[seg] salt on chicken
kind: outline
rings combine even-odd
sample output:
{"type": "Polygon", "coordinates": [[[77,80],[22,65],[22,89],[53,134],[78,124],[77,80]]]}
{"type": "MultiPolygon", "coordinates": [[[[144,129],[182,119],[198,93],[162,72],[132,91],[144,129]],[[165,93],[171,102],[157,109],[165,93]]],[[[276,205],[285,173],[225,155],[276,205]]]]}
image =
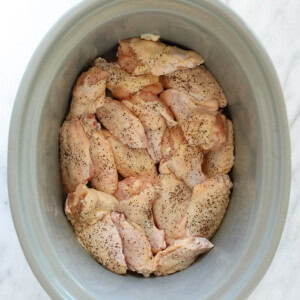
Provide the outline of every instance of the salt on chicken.
{"type": "Polygon", "coordinates": [[[194,51],[188,50],[184,50],[175,46],[170,46],[158,41],[149,40],[138,38],[131,38],[119,42],[118,53],[118,62],[122,69],[133,75],[137,75],[152,74],[156,76],[167,74],[181,68],[192,68],[203,63],[204,59],[199,54],[194,51]]]}
{"type": "Polygon", "coordinates": [[[154,274],[157,276],[163,276],[171,274],[185,269],[191,265],[199,255],[208,252],[213,246],[213,244],[205,238],[197,237],[187,237],[187,238],[175,241],[174,243],[164,250],[159,252],[155,257],[156,267],[154,274]]]}
{"type": "Polygon", "coordinates": [[[182,180],[178,179],[175,175],[171,173],[172,174],[161,174],[158,176],[159,180],[159,186],[158,190],[159,194],[158,198],[154,201],[153,206],[153,212],[155,223],[159,229],[164,229],[166,241],[168,245],[172,244],[176,239],[184,238],[186,235],[186,224],[187,220],[186,217],[187,209],[191,199],[192,191],[182,180]]]}
{"type": "Polygon", "coordinates": [[[119,190],[118,194],[120,202],[120,207],[123,213],[124,213],[128,220],[134,222],[143,228],[147,237],[150,242],[153,253],[156,253],[166,247],[165,239],[163,230],[159,230],[156,226],[154,222],[152,210],[152,205],[155,200],[158,196],[155,186],[146,178],[139,177],[134,180],[129,181],[125,179],[126,183],[121,182],[122,186],[119,190]],[[129,188],[126,188],[126,185],[129,185],[129,188]],[[123,192],[120,190],[123,189],[123,192]],[[143,185],[143,189],[141,188],[143,185]]]}
{"type": "Polygon", "coordinates": [[[151,246],[142,228],[133,222],[126,220],[123,214],[115,212],[111,213],[111,218],[117,229],[119,233],[122,240],[123,246],[123,252],[125,256],[126,261],[128,270],[137,272],[144,275],[144,277],[149,277],[151,273],[155,270],[155,263],[153,259],[153,255],[151,250],[151,246]]]}
{"type": "Polygon", "coordinates": [[[116,137],[124,144],[132,148],[147,148],[147,139],[145,133],[144,128],[139,119],[132,114],[121,102],[114,100],[110,98],[106,98],[104,103],[101,107],[97,109],[97,117],[104,126],[116,137]]]}
{"type": "Polygon", "coordinates": [[[100,219],[96,219],[82,223],[76,223],[74,227],[78,239],[83,246],[94,258],[97,261],[104,267],[109,270],[117,274],[125,274],[127,271],[127,266],[124,254],[123,253],[123,247],[121,238],[117,229],[111,218],[110,212],[108,212],[100,219]]]}
{"type": "Polygon", "coordinates": [[[172,127],[177,124],[174,120],[172,113],[169,109],[156,95],[149,91],[142,90],[136,93],[122,102],[141,122],[144,127],[148,143],[147,144],[147,149],[154,162],[157,163],[161,160],[161,142],[165,131],[168,126],[172,127]]]}
{"type": "Polygon", "coordinates": [[[219,227],[222,221],[229,203],[230,191],[232,184],[228,175],[223,174],[219,174],[194,187],[191,200],[187,212],[187,233],[191,236],[200,236],[209,239],[211,239],[219,227]]]}
{"type": "Polygon", "coordinates": [[[226,174],[230,171],[233,166],[234,162],[234,152],[233,129],[233,125],[231,121],[227,119],[227,138],[225,143],[219,150],[207,152],[204,156],[203,166],[203,170],[206,175],[210,177],[214,176],[221,173],[226,174]]]}
{"type": "Polygon", "coordinates": [[[113,97],[120,99],[126,98],[144,88],[148,86],[159,82],[159,77],[149,74],[137,76],[134,76],[121,69],[117,62],[108,62],[104,59],[99,57],[94,61],[94,65],[98,67],[104,71],[108,73],[107,83],[107,87],[111,92],[113,97]]]}
{"type": "Polygon", "coordinates": [[[101,218],[103,216],[103,212],[112,211],[120,211],[119,201],[111,195],[88,187],[82,184],[79,184],[74,192],[69,194],[66,200],[65,207],[65,212],[68,218],[73,225],[77,222],[83,222],[89,220],[101,218]]]}
{"type": "Polygon", "coordinates": [[[117,170],[123,177],[136,176],[149,174],[153,174],[154,177],[157,173],[156,168],[154,162],[151,158],[146,149],[135,149],[123,144],[107,130],[101,130],[105,138],[110,144],[112,151],[113,152],[117,170]]]}
{"type": "Polygon", "coordinates": [[[76,82],[75,86],[73,90],[71,106],[69,114],[71,116],[75,116],[79,117],[85,114],[95,114],[97,108],[103,105],[104,100],[105,96],[106,82],[108,75],[108,73],[104,71],[97,67],[92,67],[87,71],[82,73],[76,82]]]}
{"type": "Polygon", "coordinates": [[[205,66],[201,65],[194,68],[188,68],[177,70],[171,73],[165,75],[161,77],[161,81],[165,89],[175,89],[183,92],[194,98],[194,100],[205,106],[210,106],[213,102],[217,101],[219,107],[224,108],[227,104],[227,100],[225,95],[220,85],[216,79],[213,75],[205,66]]]}
{"type": "Polygon", "coordinates": [[[62,126],[60,130],[60,164],[62,179],[65,189],[67,193],[74,192],[78,184],[87,184],[89,180],[93,177],[94,173],[94,169],[92,161],[90,154],[90,150],[89,141],[87,136],[84,131],[80,121],[77,117],[74,117],[65,121],[62,126]]]}

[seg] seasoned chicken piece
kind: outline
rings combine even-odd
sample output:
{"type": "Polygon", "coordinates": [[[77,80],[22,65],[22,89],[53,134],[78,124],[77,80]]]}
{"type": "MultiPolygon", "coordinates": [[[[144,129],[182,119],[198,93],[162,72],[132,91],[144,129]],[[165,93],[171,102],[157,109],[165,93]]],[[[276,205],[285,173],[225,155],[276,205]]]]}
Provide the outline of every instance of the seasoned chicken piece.
{"type": "Polygon", "coordinates": [[[77,222],[82,222],[93,219],[97,219],[102,216],[103,216],[103,212],[107,213],[107,211],[120,211],[119,202],[116,198],[111,195],[105,193],[91,188],[89,188],[82,184],[79,184],[76,189],[75,192],[68,194],[65,205],[65,212],[68,218],[73,225],[77,222]]]}
{"type": "Polygon", "coordinates": [[[157,186],[159,183],[158,178],[152,174],[146,174],[148,175],[144,175],[133,177],[128,177],[123,180],[119,182],[118,187],[114,195],[118,200],[126,200],[132,197],[133,196],[138,195],[142,192],[141,191],[149,187],[153,186],[157,186]]]}
{"type": "Polygon", "coordinates": [[[171,172],[175,174],[178,178],[183,180],[191,189],[196,185],[203,182],[206,178],[202,170],[203,155],[200,151],[198,147],[188,145],[186,140],[183,135],[182,131],[179,127],[175,127],[167,130],[163,139],[161,150],[163,154],[163,159],[161,160],[159,169],[161,174],[168,174],[171,172]]]}
{"type": "Polygon", "coordinates": [[[180,125],[185,137],[190,145],[194,146],[198,146],[205,151],[210,150],[215,151],[221,148],[225,144],[227,135],[226,128],[227,130],[226,121],[226,117],[219,113],[215,114],[207,113],[202,114],[198,114],[187,120],[180,122],[180,125]]]}
{"type": "Polygon", "coordinates": [[[161,151],[164,161],[166,161],[172,157],[175,152],[179,149],[179,146],[188,144],[180,127],[178,126],[171,128],[167,129],[162,140],[161,149],[161,151]]]}
{"type": "Polygon", "coordinates": [[[123,244],[123,251],[127,264],[128,269],[135,272],[143,274],[145,277],[149,277],[156,267],[154,262],[150,244],[144,232],[141,227],[134,223],[129,221],[126,221],[124,215],[119,213],[113,212],[111,216],[113,222],[117,228],[121,237],[123,244]]]}
{"type": "Polygon", "coordinates": [[[203,169],[204,173],[210,177],[212,177],[218,174],[222,173],[226,174],[230,171],[234,163],[234,156],[233,129],[233,125],[231,121],[227,119],[227,138],[226,142],[219,150],[215,151],[210,151],[204,155],[203,169]]]}
{"type": "Polygon", "coordinates": [[[89,139],[92,137],[93,133],[99,131],[101,128],[101,124],[97,122],[97,121],[94,114],[85,114],[80,118],[81,124],[85,132],[85,133],[89,139]]]}
{"type": "Polygon", "coordinates": [[[187,238],[180,240],[175,241],[175,243],[164,250],[159,252],[155,257],[156,267],[155,276],[163,276],[174,273],[178,271],[182,271],[191,265],[195,260],[198,255],[208,252],[213,246],[211,242],[204,238],[196,237],[187,237],[187,238]]]}
{"type": "Polygon", "coordinates": [[[127,267],[124,254],[123,253],[122,241],[117,229],[115,225],[112,221],[110,213],[107,213],[101,220],[97,220],[93,222],[79,223],[77,222],[78,226],[74,226],[75,232],[80,242],[89,253],[100,263],[107,269],[115,273],[120,274],[126,274],[127,267]]]}
{"type": "Polygon", "coordinates": [[[77,81],[73,90],[73,94],[69,116],[76,116],[80,117],[84,114],[94,114],[99,107],[103,105],[104,101],[106,85],[106,81],[109,74],[97,67],[91,67],[88,71],[81,74],[77,81]]]}
{"type": "Polygon", "coordinates": [[[184,92],[194,98],[195,101],[199,101],[200,104],[205,105],[212,101],[218,101],[219,107],[225,107],[227,104],[227,100],[223,91],[221,87],[218,82],[212,74],[206,67],[202,65],[191,69],[182,69],[178,70],[166,75],[161,78],[164,88],[171,89],[175,89],[184,92]]]}
{"type": "Polygon", "coordinates": [[[163,229],[165,233],[165,237],[168,245],[172,244],[175,239],[182,238],[186,236],[186,216],[187,208],[191,199],[192,192],[185,183],[181,180],[177,178],[172,174],[163,175],[159,175],[160,184],[159,193],[159,197],[154,201],[153,206],[153,212],[155,223],[159,229],[163,229]]]}
{"type": "MultiPolygon", "coordinates": [[[[152,184],[145,184],[145,188],[137,195],[133,188],[132,188],[130,192],[135,195],[129,198],[120,199],[120,207],[122,211],[129,220],[137,224],[142,227],[146,234],[146,235],[150,242],[152,248],[152,252],[156,253],[166,247],[164,236],[164,231],[157,229],[154,223],[152,211],[152,206],[153,202],[158,196],[156,189],[152,184]]],[[[140,186],[136,185],[136,191],[141,190],[140,186]]],[[[128,182],[129,186],[132,183],[128,182]]]]}
{"type": "Polygon", "coordinates": [[[111,146],[112,151],[114,155],[117,170],[123,177],[136,176],[150,174],[156,175],[157,173],[155,165],[149,154],[147,153],[146,149],[134,149],[127,146],[123,144],[116,138],[110,133],[106,130],[102,130],[104,136],[111,146]]]}
{"type": "Polygon", "coordinates": [[[98,131],[93,133],[92,137],[90,139],[90,154],[93,162],[94,168],[94,175],[91,180],[92,186],[98,190],[102,191],[109,194],[114,194],[117,188],[118,182],[118,175],[113,153],[110,144],[104,137],[101,131],[98,131]]]}
{"type": "Polygon", "coordinates": [[[167,126],[174,126],[177,124],[174,120],[173,116],[170,110],[161,102],[159,98],[152,93],[144,91],[141,91],[136,93],[128,99],[121,101],[141,122],[144,127],[148,142],[148,146],[147,148],[148,152],[156,164],[161,160],[161,155],[160,148],[162,139],[167,126]]]}
{"type": "Polygon", "coordinates": [[[219,227],[222,221],[229,203],[230,190],[232,186],[229,176],[224,174],[219,174],[214,177],[209,179],[203,183],[196,186],[193,191],[192,198],[187,211],[187,231],[190,236],[199,236],[211,239],[219,227]]]}
{"type": "Polygon", "coordinates": [[[94,170],[89,150],[89,142],[87,137],[78,118],[75,117],[71,119],[64,122],[60,130],[60,164],[63,184],[64,184],[66,193],[74,192],[79,183],[86,184],[91,179],[94,173],[94,170]]]}
{"type": "Polygon", "coordinates": [[[118,101],[114,100],[110,98],[106,98],[104,105],[97,110],[97,117],[104,126],[115,136],[124,144],[132,148],[147,148],[147,140],[143,126],[137,117],[134,116],[123,104],[118,101]]]}
{"type": "Polygon", "coordinates": [[[201,183],[205,181],[206,177],[202,171],[203,154],[200,152],[198,147],[187,145],[180,145],[177,150],[172,156],[169,160],[165,161],[160,165],[160,172],[167,174],[172,171],[178,178],[183,180],[191,189],[196,185],[201,183]]]}
{"type": "Polygon", "coordinates": [[[99,57],[94,61],[94,65],[98,67],[109,74],[107,81],[107,87],[111,92],[114,97],[121,99],[125,98],[131,95],[145,87],[159,82],[159,77],[150,74],[138,76],[134,76],[121,69],[118,63],[110,63],[103,59],[99,57]]]}
{"type": "Polygon", "coordinates": [[[218,109],[218,103],[214,101],[211,101],[207,103],[201,104],[194,101],[192,97],[185,93],[174,89],[168,89],[160,94],[160,99],[170,108],[176,119],[179,122],[190,118],[197,114],[210,113],[214,114],[218,109]]]}
{"type": "Polygon", "coordinates": [[[148,40],[137,38],[131,38],[119,42],[118,53],[118,62],[122,69],[123,69],[129,73],[136,75],[148,74],[150,73],[157,76],[167,74],[181,68],[192,68],[204,62],[204,60],[196,51],[184,50],[175,46],[169,46],[161,42],[148,40]]]}

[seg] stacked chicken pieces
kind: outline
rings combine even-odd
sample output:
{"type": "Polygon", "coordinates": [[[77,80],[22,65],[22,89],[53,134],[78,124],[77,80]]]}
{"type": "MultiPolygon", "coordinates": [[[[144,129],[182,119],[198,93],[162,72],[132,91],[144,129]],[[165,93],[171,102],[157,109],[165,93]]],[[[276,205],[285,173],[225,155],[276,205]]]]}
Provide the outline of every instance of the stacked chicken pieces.
{"type": "Polygon", "coordinates": [[[202,57],[194,51],[188,51],[159,42],[157,36],[149,35],[120,41],[118,52],[118,62],[108,62],[101,58],[97,58],[90,69],[79,77],[74,88],[70,111],[60,130],[60,160],[63,183],[68,194],[65,206],[65,211],[81,244],[92,256],[106,268],[118,274],[124,274],[128,270],[140,273],[147,277],[152,273],[158,276],[170,274],[184,269],[193,263],[197,256],[210,250],[213,246],[209,240],[219,227],[228,206],[232,184],[227,174],[233,166],[233,126],[220,109],[227,105],[226,98],[218,82],[204,66],[202,57]],[[110,91],[115,100],[105,96],[106,88],[110,91]],[[93,189],[85,186],[90,182],[93,189]],[[119,174],[125,179],[119,181],[119,174]]]}

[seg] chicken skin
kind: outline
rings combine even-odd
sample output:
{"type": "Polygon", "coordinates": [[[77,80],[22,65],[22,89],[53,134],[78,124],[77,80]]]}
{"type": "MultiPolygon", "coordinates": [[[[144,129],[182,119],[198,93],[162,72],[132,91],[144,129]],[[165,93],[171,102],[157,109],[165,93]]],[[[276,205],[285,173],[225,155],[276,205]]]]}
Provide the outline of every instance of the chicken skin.
{"type": "Polygon", "coordinates": [[[82,127],[80,120],[76,117],[71,119],[64,122],[60,130],[60,163],[62,179],[65,189],[67,193],[73,192],[80,183],[85,184],[93,177],[94,173],[94,169],[90,155],[89,146],[89,141],[82,127]]]}
{"type": "Polygon", "coordinates": [[[116,137],[124,144],[132,148],[147,148],[147,140],[143,126],[137,117],[134,116],[123,104],[118,101],[114,100],[110,98],[106,98],[104,105],[97,110],[97,117],[106,128],[116,137]]]}
{"type": "Polygon", "coordinates": [[[101,131],[98,131],[93,133],[92,137],[90,139],[90,154],[93,162],[94,168],[94,174],[91,180],[92,186],[98,190],[102,191],[109,194],[114,194],[117,188],[118,182],[118,175],[113,153],[110,144],[104,137],[101,131]]]}
{"type": "Polygon", "coordinates": [[[226,120],[225,116],[210,108],[202,105],[197,104],[183,94],[181,94],[172,89],[171,90],[167,90],[161,93],[160,97],[173,113],[183,131],[185,137],[189,144],[193,146],[199,146],[204,151],[212,149],[216,150],[224,144],[226,140],[226,120]]]}
{"type": "Polygon", "coordinates": [[[78,226],[74,226],[75,232],[80,242],[89,253],[93,256],[95,260],[102,264],[105,268],[115,273],[120,274],[125,274],[127,270],[127,266],[123,252],[122,240],[115,225],[112,221],[109,211],[104,217],[93,222],[86,222],[78,226]]]}
{"type": "Polygon", "coordinates": [[[177,178],[172,174],[162,175],[162,173],[159,177],[160,184],[159,193],[159,197],[154,201],[153,206],[153,213],[155,221],[159,229],[163,229],[165,233],[165,237],[168,245],[172,244],[175,239],[182,238],[186,236],[186,216],[187,208],[190,202],[192,193],[191,189],[181,180],[177,178]]]}
{"type": "Polygon", "coordinates": [[[157,173],[155,165],[149,154],[147,153],[146,149],[134,149],[127,146],[123,144],[116,138],[110,133],[106,130],[101,130],[105,138],[110,144],[115,160],[117,171],[124,177],[136,176],[150,174],[156,175],[157,173]]]}
{"type": "Polygon", "coordinates": [[[159,183],[159,181],[157,177],[152,174],[146,174],[148,175],[144,175],[133,177],[128,177],[123,180],[119,182],[118,187],[114,195],[119,201],[123,200],[127,200],[131,198],[133,196],[139,195],[143,190],[149,187],[154,186],[156,187],[159,183]]]}
{"type": "Polygon", "coordinates": [[[146,277],[149,277],[154,270],[155,266],[151,249],[151,246],[144,232],[141,227],[134,223],[129,221],[126,221],[124,215],[116,212],[111,213],[111,218],[117,229],[121,237],[123,244],[123,251],[127,264],[128,270],[134,271],[142,274],[146,277]]]}
{"type": "Polygon", "coordinates": [[[85,114],[94,114],[99,107],[103,105],[105,96],[106,82],[108,75],[108,73],[104,71],[97,67],[91,67],[87,72],[83,72],[78,79],[73,90],[73,94],[70,111],[69,115],[72,117],[75,116],[79,117],[85,114]]]}
{"type": "Polygon", "coordinates": [[[169,46],[158,41],[147,40],[139,38],[131,38],[119,42],[118,53],[118,62],[122,69],[133,75],[137,75],[152,74],[156,76],[167,74],[181,68],[192,68],[203,63],[204,61],[202,57],[196,52],[188,50],[184,50],[174,46],[169,46]]]}
{"type": "Polygon", "coordinates": [[[213,113],[218,110],[218,103],[209,102],[210,106],[202,104],[195,102],[192,97],[185,93],[174,89],[168,89],[160,94],[160,99],[167,105],[174,115],[177,121],[181,121],[186,120],[192,117],[197,114],[200,114],[209,112],[213,113]]]}
{"type": "Polygon", "coordinates": [[[201,183],[205,181],[206,177],[202,171],[203,154],[200,151],[198,147],[188,145],[186,141],[183,136],[181,129],[177,127],[167,130],[166,135],[163,139],[162,147],[164,155],[162,160],[161,160],[159,169],[161,174],[168,174],[171,172],[175,174],[178,178],[183,180],[188,187],[192,188],[196,185],[201,183]]]}
{"type": "Polygon", "coordinates": [[[199,236],[211,239],[219,227],[222,221],[229,203],[230,189],[232,188],[232,184],[228,175],[223,174],[219,174],[214,177],[207,180],[203,183],[196,186],[193,191],[192,198],[187,211],[187,233],[191,236],[199,236]]]}
{"type": "Polygon", "coordinates": [[[98,67],[109,74],[107,80],[107,87],[111,92],[114,97],[121,99],[128,97],[133,94],[145,87],[159,82],[159,77],[150,74],[137,76],[134,76],[121,69],[117,62],[110,63],[103,59],[99,57],[94,61],[94,65],[98,67]]]}
{"type": "Polygon", "coordinates": [[[93,133],[99,131],[101,128],[101,124],[97,122],[95,115],[96,114],[86,114],[82,116],[81,115],[80,121],[85,133],[89,139],[92,137],[93,133]]]}
{"type": "Polygon", "coordinates": [[[161,144],[162,139],[167,126],[174,126],[177,124],[174,120],[173,116],[171,112],[161,101],[157,96],[150,92],[145,91],[141,91],[136,93],[128,99],[121,101],[141,122],[144,127],[147,138],[148,144],[147,149],[154,162],[157,163],[161,160],[161,154],[160,150],[161,144]]]}
{"type": "Polygon", "coordinates": [[[212,177],[216,175],[221,173],[226,174],[230,171],[234,163],[234,154],[233,131],[233,125],[231,121],[227,119],[227,138],[226,142],[219,150],[215,151],[210,151],[204,155],[203,170],[207,176],[212,177]]]}
{"type": "Polygon", "coordinates": [[[194,237],[187,237],[187,238],[180,240],[175,241],[175,243],[164,250],[160,252],[155,256],[156,267],[155,276],[163,276],[174,273],[178,271],[182,271],[188,267],[194,262],[198,255],[208,252],[213,246],[211,242],[204,238],[194,237]]]}
{"type": "Polygon", "coordinates": [[[150,183],[145,184],[145,182],[138,183],[138,181],[143,181],[140,179],[124,182],[122,189],[127,192],[122,193],[126,198],[120,198],[120,208],[127,218],[129,220],[141,226],[150,242],[153,253],[156,253],[166,247],[164,236],[164,231],[157,229],[154,223],[152,211],[152,205],[155,200],[158,196],[157,192],[155,187],[150,183]],[[130,186],[126,189],[124,185],[127,183],[130,186]],[[142,191],[140,186],[144,184],[145,187],[142,191]],[[132,195],[133,196],[129,197],[129,190],[132,195]],[[137,194],[139,190],[141,193],[137,194]],[[132,186],[132,182],[134,185],[132,186]]]}
{"type": "Polygon", "coordinates": [[[97,190],[89,188],[82,184],[79,184],[74,192],[69,194],[68,195],[65,205],[65,212],[68,218],[73,225],[77,222],[83,222],[88,220],[101,218],[103,216],[103,212],[107,213],[107,211],[120,211],[119,201],[113,196],[97,190]]]}
{"type": "Polygon", "coordinates": [[[213,101],[217,101],[220,108],[227,106],[227,100],[223,91],[221,87],[218,82],[209,70],[205,66],[201,65],[194,68],[188,69],[187,68],[183,69],[177,70],[164,76],[162,76],[161,80],[165,89],[175,89],[183,92],[194,98],[195,101],[199,102],[199,104],[206,105],[210,106],[209,102],[213,101]]]}

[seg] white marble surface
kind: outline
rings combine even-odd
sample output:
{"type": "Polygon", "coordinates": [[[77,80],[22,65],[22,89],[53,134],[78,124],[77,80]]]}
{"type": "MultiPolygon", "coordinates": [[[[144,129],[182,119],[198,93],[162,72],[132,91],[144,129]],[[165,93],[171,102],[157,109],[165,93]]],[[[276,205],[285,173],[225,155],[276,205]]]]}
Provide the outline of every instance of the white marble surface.
{"type": "MultiPolygon", "coordinates": [[[[300,0],[223,0],[245,20],[261,40],[269,53],[278,71],[286,99],[292,142],[293,175],[290,206],[285,229],[276,255],[265,277],[253,293],[249,299],[268,299],[277,300],[282,299],[295,300],[300,299],[300,206],[299,202],[300,192],[300,156],[300,141],[297,135],[300,130],[300,105],[299,94],[300,62],[300,0]]],[[[1,103],[0,116],[0,192],[1,196],[0,201],[0,299],[26,300],[31,299],[50,299],[33,275],[25,259],[16,236],[10,213],[7,191],[6,175],[7,161],[7,141],[10,116],[17,89],[26,66],[34,50],[44,35],[60,16],[79,1],[75,0],[28,0],[26,1],[2,1],[0,5],[0,44],[1,69],[0,76],[0,99],[1,103]]]]}

